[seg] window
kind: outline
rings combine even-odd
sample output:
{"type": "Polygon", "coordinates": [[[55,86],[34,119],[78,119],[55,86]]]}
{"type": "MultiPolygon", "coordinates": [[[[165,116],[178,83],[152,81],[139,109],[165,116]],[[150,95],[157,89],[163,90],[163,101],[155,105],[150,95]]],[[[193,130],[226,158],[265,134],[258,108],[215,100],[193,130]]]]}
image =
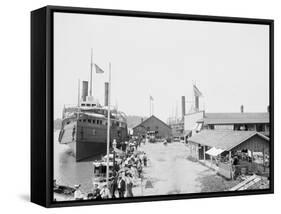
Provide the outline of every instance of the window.
{"type": "Polygon", "coordinates": [[[91,123],[91,121],[92,120],[88,119],[88,123],[91,123]]]}
{"type": "Polygon", "coordinates": [[[90,107],[92,105],[90,104],[86,104],[86,106],[90,107]]]}
{"type": "Polygon", "coordinates": [[[95,120],[92,120],[92,123],[95,124],[95,120]]]}
{"type": "Polygon", "coordinates": [[[258,124],[257,123],[256,128],[258,132],[262,132],[265,131],[265,124],[258,124]]]}
{"type": "Polygon", "coordinates": [[[83,119],[83,122],[86,122],[86,119],[83,119]]]}
{"type": "Polygon", "coordinates": [[[209,124],[209,129],[214,130],[214,125],[212,123],[210,126],[209,124]]]}
{"type": "Polygon", "coordinates": [[[85,106],[84,102],[83,104],[82,102],[81,106],[85,106]]]}

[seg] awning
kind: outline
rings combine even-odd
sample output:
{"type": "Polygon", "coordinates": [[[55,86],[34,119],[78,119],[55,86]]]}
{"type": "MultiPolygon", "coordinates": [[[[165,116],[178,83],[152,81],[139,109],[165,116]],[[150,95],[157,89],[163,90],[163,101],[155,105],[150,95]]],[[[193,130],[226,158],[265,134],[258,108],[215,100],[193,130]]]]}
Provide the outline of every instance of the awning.
{"type": "Polygon", "coordinates": [[[113,148],[114,152],[115,152],[119,155],[123,155],[125,153],[123,151],[117,148],[113,148]]]}
{"type": "Polygon", "coordinates": [[[196,129],[196,131],[199,131],[197,132],[201,131],[202,127],[202,123],[199,123],[196,129]]]}
{"type": "Polygon", "coordinates": [[[216,147],[213,147],[205,153],[207,154],[208,154],[208,155],[216,157],[217,156],[223,152],[224,152],[224,150],[215,148],[216,147]]]}
{"type": "MultiPolygon", "coordinates": [[[[103,162],[99,161],[97,162],[93,162],[94,167],[107,166],[107,162],[105,161],[101,161],[103,162]]],[[[113,162],[111,160],[109,163],[109,166],[113,166],[113,162]]]]}
{"type": "MultiPolygon", "coordinates": [[[[113,154],[109,154],[109,158],[113,158],[113,154]]],[[[107,155],[106,156],[105,154],[104,159],[107,159],[107,155]]]]}

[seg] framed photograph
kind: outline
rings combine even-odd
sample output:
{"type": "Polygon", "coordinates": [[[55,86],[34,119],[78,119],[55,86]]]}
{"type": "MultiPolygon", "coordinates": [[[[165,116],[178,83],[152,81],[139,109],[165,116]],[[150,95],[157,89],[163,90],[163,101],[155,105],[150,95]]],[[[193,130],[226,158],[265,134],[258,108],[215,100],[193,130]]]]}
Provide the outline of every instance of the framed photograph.
{"type": "Polygon", "coordinates": [[[51,6],[47,6],[31,12],[31,201],[46,207],[52,207],[152,201],[225,196],[247,195],[273,193],[274,189],[274,162],[273,153],[274,149],[273,56],[273,20],[148,12],[51,6]]]}

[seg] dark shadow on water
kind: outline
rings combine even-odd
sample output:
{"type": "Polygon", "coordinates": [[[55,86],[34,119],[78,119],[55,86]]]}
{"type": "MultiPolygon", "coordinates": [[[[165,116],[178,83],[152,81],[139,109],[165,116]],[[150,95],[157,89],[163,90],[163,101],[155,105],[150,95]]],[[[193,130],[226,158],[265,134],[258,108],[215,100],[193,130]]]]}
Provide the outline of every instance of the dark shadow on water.
{"type": "Polygon", "coordinates": [[[78,162],[90,162],[98,160],[101,160],[102,158],[105,154],[99,154],[101,155],[97,155],[83,159],[78,162]]]}
{"type": "Polygon", "coordinates": [[[19,198],[24,201],[29,202],[30,202],[30,195],[26,194],[23,194],[19,195],[19,198]]]}

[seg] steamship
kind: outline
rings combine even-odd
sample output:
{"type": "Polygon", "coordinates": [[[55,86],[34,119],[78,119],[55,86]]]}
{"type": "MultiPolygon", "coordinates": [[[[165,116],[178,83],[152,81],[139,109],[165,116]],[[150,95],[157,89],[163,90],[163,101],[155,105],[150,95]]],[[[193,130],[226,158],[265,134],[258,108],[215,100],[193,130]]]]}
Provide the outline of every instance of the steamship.
{"type": "MultiPolygon", "coordinates": [[[[91,88],[92,84],[90,79],[90,94],[88,97],[88,81],[82,81],[82,97],[79,96],[78,106],[70,107],[64,107],[62,115],[62,124],[58,140],[60,144],[66,144],[70,146],[71,150],[76,158],[76,162],[90,157],[102,155],[106,153],[107,141],[108,101],[108,82],[105,83],[105,101],[104,105],[101,105],[98,100],[94,99],[91,88]]],[[[128,133],[126,116],[123,112],[119,111],[116,109],[110,109],[110,145],[115,138],[117,145],[121,142],[124,142],[128,137],[128,133]]],[[[92,75],[92,68],[91,70],[91,77],[92,75]]]]}

